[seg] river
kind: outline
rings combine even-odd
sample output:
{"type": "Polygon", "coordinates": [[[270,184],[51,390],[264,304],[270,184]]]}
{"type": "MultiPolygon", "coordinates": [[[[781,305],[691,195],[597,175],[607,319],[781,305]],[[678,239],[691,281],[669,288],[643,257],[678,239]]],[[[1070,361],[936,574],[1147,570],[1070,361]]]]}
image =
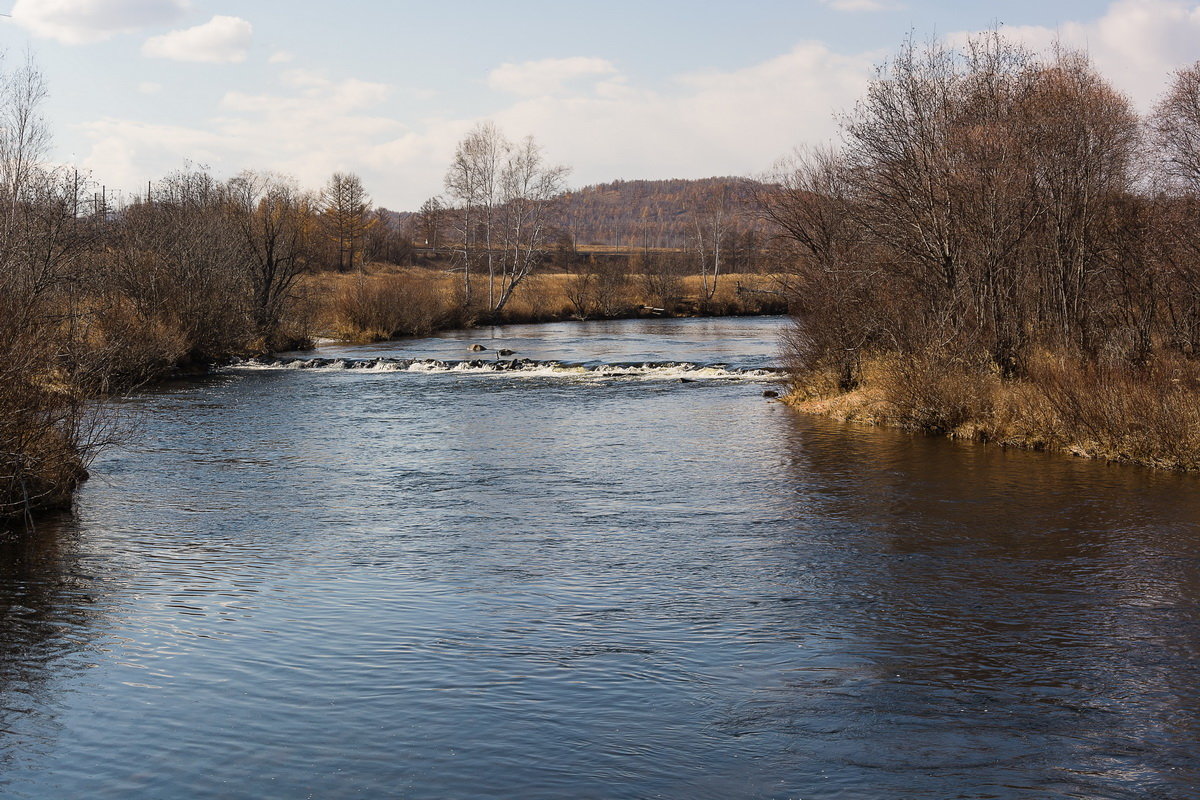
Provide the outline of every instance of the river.
{"type": "Polygon", "coordinates": [[[781,318],[524,325],[365,347],[328,346],[303,362],[268,361],[164,386],[126,401],[121,414],[136,423],[128,444],[102,455],[72,514],[0,541],[0,796],[8,798],[887,798],[1188,798],[1200,796],[1200,499],[1196,478],[809,419],[767,399],[781,318]],[[496,369],[495,346],[536,362],[496,369]]]}

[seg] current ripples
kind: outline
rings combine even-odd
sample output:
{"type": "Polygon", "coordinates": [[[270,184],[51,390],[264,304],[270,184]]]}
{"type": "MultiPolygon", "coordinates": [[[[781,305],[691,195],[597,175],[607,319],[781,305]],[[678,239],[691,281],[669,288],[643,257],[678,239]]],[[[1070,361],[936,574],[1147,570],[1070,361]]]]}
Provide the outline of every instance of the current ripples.
{"type": "MultiPolygon", "coordinates": [[[[72,517],[0,546],[0,788],[6,797],[350,797],[859,798],[1192,797],[1200,783],[1200,572],[1195,479],[1027,453],[1008,452],[806,419],[764,399],[754,383],[588,382],[472,375],[265,370],[227,374],[163,389],[130,402],[142,432],[132,446],[104,457],[72,517]]],[[[586,349],[588,326],[559,330],[558,351],[586,349]]],[[[659,358],[682,358],[657,326],[659,358]]],[[[688,357],[703,333],[682,323],[688,357]]],[[[748,358],[767,345],[749,336],[748,358]]],[[[651,350],[648,338],[623,349],[651,350]]]]}

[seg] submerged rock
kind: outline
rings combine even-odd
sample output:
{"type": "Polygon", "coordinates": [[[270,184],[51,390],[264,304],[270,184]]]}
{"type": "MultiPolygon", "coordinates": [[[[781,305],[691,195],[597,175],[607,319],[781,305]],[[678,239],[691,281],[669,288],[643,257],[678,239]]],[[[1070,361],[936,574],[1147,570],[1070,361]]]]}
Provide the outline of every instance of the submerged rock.
{"type": "Polygon", "coordinates": [[[498,355],[504,357],[515,355],[515,351],[508,349],[499,349],[497,352],[498,355]]]}

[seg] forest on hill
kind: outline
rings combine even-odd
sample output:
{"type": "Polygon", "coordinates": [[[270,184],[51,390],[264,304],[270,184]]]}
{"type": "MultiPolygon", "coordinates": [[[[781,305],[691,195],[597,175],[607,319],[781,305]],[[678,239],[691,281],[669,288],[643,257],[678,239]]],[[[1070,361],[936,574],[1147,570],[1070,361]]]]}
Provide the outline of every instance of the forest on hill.
{"type": "MultiPolygon", "coordinates": [[[[765,185],[753,179],[733,177],[711,177],[700,179],[620,180],[585,186],[568,192],[556,199],[555,240],[567,239],[574,246],[586,248],[688,249],[695,246],[702,218],[718,209],[730,211],[729,229],[752,246],[763,240],[766,228],[758,217],[748,212],[765,185]]],[[[381,209],[391,224],[419,245],[423,242],[421,231],[423,212],[398,212],[381,209]]]]}
{"type": "MultiPolygon", "coordinates": [[[[568,193],[563,199],[562,224],[577,244],[652,249],[661,248],[680,249],[690,247],[696,238],[699,219],[707,211],[717,207],[745,208],[761,185],[749,179],[732,177],[713,177],[704,179],[622,180],[588,186],[568,193]]],[[[731,225],[740,233],[759,232],[759,227],[753,217],[742,214],[731,225]]]]}

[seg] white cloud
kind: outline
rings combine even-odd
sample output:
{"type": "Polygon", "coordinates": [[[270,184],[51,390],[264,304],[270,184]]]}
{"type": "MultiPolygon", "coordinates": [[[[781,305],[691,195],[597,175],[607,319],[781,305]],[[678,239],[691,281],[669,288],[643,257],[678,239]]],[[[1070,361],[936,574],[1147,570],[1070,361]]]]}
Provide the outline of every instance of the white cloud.
{"type": "Polygon", "coordinates": [[[334,170],[363,169],[360,150],[403,134],[403,125],[372,112],[390,95],[387,86],[356,80],[332,81],[316,73],[294,70],[285,76],[286,91],[278,94],[250,94],[238,91],[228,92],[207,125],[195,128],[107,118],[80,126],[93,145],[83,165],[113,186],[138,187],[190,161],[207,165],[222,174],[231,175],[243,169],[274,169],[296,175],[306,186],[320,186],[334,170]]]}
{"type": "MultiPolygon", "coordinates": [[[[819,42],[804,42],[785,53],[739,69],[689,73],[663,85],[648,85],[620,72],[609,60],[582,57],[500,65],[485,77],[493,91],[490,117],[513,138],[534,134],[552,160],[572,165],[576,184],[623,178],[696,177],[760,172],[797,144],[820,142],[836,135],[836,113],[850,109],[862,95],[875,66],[890,52],[838,54],[819,42]]],[[[154,125],[135,119],[101,119],[81,127],[92,146],[84,164],[106,183],[135,189],[190,160],[211,165],[223,176],[248,168],[287,171],[309,187],[319,187],[335,169],[358,172],[377,201],[395,208],[415,209],[424,198],[442,191],[442,176],[457,142],[479,118],[448,114],[399,122],[396,115],[410,113],[417,91],[364,80],[336,79],[305,69],[285,68],[278,86],[268,91],[232,91],[195,127],[154,125]]],[[[1170,71],[1200,58],[1200,0],[1119,0],[1108,5],[1093,22],[1067,23],[1056,29],[1030,26],[1003,30],[1039,49],[1060,37],[1067,45],[1088,47],[1101,70],[1145,109],[1161,90],[1170,71]]]]}
{"type": "Polygon", "coordinates": [[[838,56],[822,44],[810,41],[793,48],[790,52],[740,70],[683,75],[667,90],[642,89],[617,78],[599,83],[592,92],[563,97],[528,98],[494,115],[498,124],[517,135],[533,132],[556,158],[576,165],[577,180],[587,183],[619,177],[698,177],[716,174],[744,174],[762,171],[797,144],[828,139],[836,132],[835,113],[850,108],[866,86],[877,54],[838,56]]]}
{"type": "Polygon", "coordinates": [[[825,4],[838,11],[854,12],[896,10],[903,9],[904,5],[894,0],[820,0],[825,4]]]}
{"type": "Polygon", "coordinates": [[[269,56],[268,63],[275,64],[289,63],[294,59],[294,55],[290,52],[286,51],[278,51],[269,56]]]}
{"type": "Polygon", "coordinates": [[[151,124],[136,121],[105,118],[81,126],[86,134],[93,139],[93,147],[81,166],[90,171],[109,186],[128,192],[142,192],[148,180],[159,178],[190,163],[219,165],[226,154],[237,147],[238,143],[221,134],[179,126],[151,124]]]}
{"type": "MultiPolygon", "coordinates": [[[[518,96],[490,115],[513,139],[532,133],[545,146],[549,159],[574,166],[578,184],[623,178],[696,177],[760,172],[798,143],[826,140],[836,132],[835,112],[849,108],[861,94],[881,53],[842,56],[812,41],[779,56],[739,70],[687,74],[657,90],[637,85],[602,61],[590,69],[556,70],[553,74],[595,78],[571,91],[568,83],[523,81],[518,86],[540,85],[538,94],[518,96]]],[[[442,192],[442,177],[457,142],[478,119],[442,116],[402,124],[388,114],[403,89],[363,80],[333,80],[320,73],[295,68],[282,73],[280,89],[267,93],[228,92],[207,123],[197,128],[148,125],[134,120],[103,119],[83,127],[93,146],[84,164],[111,185],[139,187],[190,159],[209,164],[225,176],[246,168],[277,170],[295,175],[304,186],[319,187],[335,169],[358,172],[377,201],[395,208],[416,208],[424,198],[442,192]]],[[[505,94],[513,87],[503,79],[495,87],[505,94]]]]}
{"type": "Polygon", "coordinates": [[[147,39],[142,48],[142,53],[149,57],[170,59],[178,61],[212,63],[235,63],[244,61],[252,39],[253,29],[251,23],[238,17],[215,16],[208,22],[192,28],[174,31],[147,39]]]}
{"type": "Polygon", "coordinates": [[[582,78],[594,78],[616,74],[617,68],[609,61],[597,58],[574,57],[561,59],[549,59],[519,63],[506,63],[495,69],[488,75],[488,85],[493,89],[523,96],[547,95],[563,91],[569,84],[582,78]]]}
{"type": "Polygon", "coordinates": [[[11,11],[13,20],[37,36],[54,39],[64,44],[75,45],[102,41],[120,33],[134,32],[148,26],[168,24],[179,18],[189,5],[188,0],[16,0],[11,11]]]}
{"type": "Polygon", "coordinates": [[[138,91],[143,94],[150,95],[157,94],[161,92],[163,88],[162,84],[150,81],[144,81],[138,84],[138,91]]]}
{"type": "MultiPolygon", "coordinates": [[[[1070,47],[1088,50],[1099,71],[1130,97],[1140,109],[1147,110],[1166,86],[1171,72],[1200,59],[1200,4],[1181,0],[1119,0],[1110,4],[1100,18],[1090,22],[1067,22],[1056,29],[1040,26],[1013,26],[1000,29],[1005,35],[1023,42],[1035,50],[1048,50],[1056,40],[1070,47]]],[[[951,40],[962,41],[968,33],[951,34],[951,40]]]]}

